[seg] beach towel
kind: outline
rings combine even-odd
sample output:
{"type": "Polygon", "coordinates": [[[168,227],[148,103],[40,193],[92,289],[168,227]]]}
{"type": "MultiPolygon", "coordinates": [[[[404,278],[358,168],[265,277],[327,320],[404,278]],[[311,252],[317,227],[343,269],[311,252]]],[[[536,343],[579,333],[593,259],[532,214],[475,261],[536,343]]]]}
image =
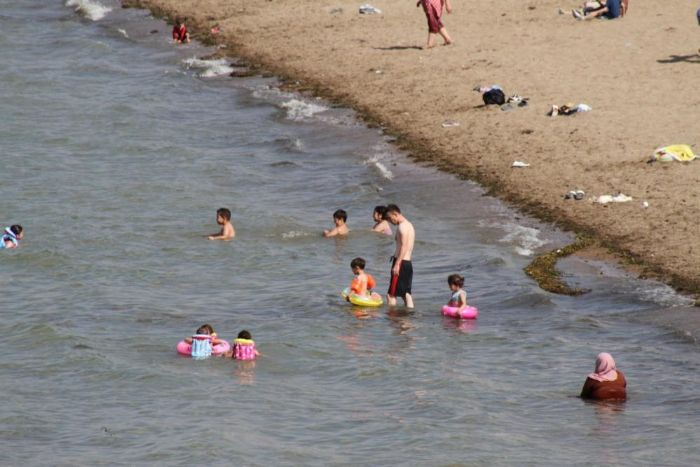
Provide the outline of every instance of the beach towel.
{"type": "Polygon", "coordinates": [[[693,152],[690,145],[680,145],[673,145],[657,148],[652,159],[653,160],[667,162],[675,161],[686,162],[694,160],[697,156],[693,152]]]}

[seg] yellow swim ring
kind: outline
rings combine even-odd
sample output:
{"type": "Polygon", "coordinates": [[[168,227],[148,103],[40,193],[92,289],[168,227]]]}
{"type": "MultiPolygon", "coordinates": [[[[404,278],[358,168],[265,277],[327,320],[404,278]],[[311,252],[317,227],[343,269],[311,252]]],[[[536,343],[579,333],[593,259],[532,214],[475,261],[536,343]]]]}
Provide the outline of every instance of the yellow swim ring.
{"type": "Polygon", "coordinates": [[[341,294],[341,296],[352,304],[357,306],[368,307],[378,307],[383,305],[383,301],[382,297],[378,294],[374,292],[369,296],[361,296],[353,293],[349,293],[349,289],[345,288],[341,294]]]}

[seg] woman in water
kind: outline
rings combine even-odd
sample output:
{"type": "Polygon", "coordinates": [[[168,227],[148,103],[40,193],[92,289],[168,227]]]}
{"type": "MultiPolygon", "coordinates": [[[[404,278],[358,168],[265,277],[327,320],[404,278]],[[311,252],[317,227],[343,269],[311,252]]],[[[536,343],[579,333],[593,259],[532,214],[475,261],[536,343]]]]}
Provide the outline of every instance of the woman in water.
{"type": "Polygon", "coordinates": [[[375,206],[373,213],[373,220],[375,221],[375,225],[373,226],[372,231],[382,233],[391,236],[392,232],[391,228],[386,216],[387,210],[386,206],[375,206]]]}
{"type": "Polygon", "coordinates": [[[613,357],[608,353],[602,352],[597,357],[594,372],[588,375],[581,392],[580,397],[584,399],[603,400],[626,400],[626,381],[622,372],[617,369],[613,357]]]}

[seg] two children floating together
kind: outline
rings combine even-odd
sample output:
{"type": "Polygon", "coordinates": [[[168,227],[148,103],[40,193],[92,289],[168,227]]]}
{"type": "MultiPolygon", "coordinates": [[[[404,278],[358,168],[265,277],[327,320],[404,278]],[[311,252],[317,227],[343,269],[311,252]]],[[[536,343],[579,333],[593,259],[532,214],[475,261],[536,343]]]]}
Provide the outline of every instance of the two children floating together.
{"type": "Polygon", "coordinates": [[[184,339],[177,345],[177,349],[180,354],[194,357],[195,358],[205,358],[213,355],[240,360],[254,360],[261,355],[257,350],[250,331],[242,330],[232,344],[223,339],[219,339],[212,326],[208,324],[204,324],[197,329],[195,334],[184,339]]]}

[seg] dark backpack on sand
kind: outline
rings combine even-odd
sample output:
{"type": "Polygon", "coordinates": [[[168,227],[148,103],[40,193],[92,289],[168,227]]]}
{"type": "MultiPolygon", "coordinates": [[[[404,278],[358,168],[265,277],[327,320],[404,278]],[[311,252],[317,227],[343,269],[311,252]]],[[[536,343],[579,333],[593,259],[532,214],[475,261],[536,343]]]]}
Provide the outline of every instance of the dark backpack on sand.
{"type": "Polygon", "coordinates": [[[501,89],[491,89],[483,94],[482,97],[485,105],[503,105],[505,102],[505,95],[501,89]]]}

